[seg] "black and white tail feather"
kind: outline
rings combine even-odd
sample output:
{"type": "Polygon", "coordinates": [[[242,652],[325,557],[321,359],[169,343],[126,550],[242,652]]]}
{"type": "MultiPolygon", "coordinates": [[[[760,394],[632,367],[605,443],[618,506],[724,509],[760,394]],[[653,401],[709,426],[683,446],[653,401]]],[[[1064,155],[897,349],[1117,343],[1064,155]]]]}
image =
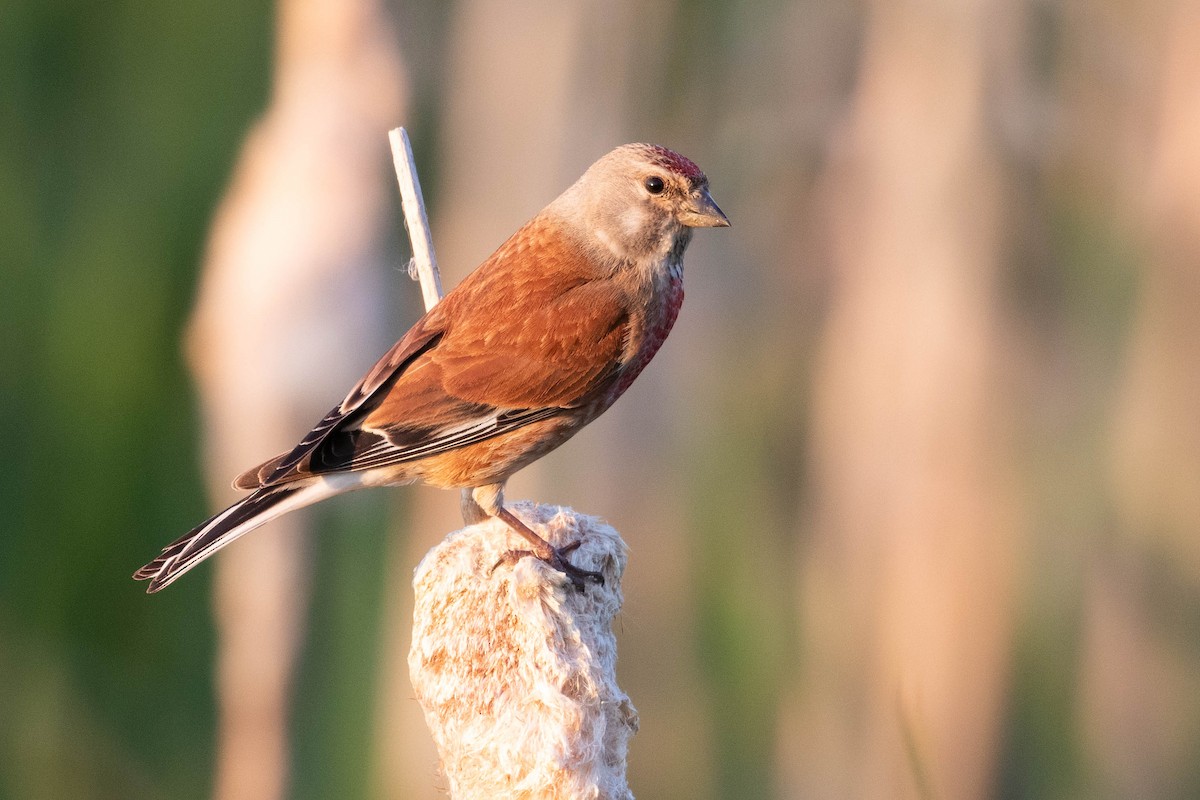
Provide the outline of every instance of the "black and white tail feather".
{"type": "Polygon", "coordinates": [[[160,591],[223,547],[239,537],[284,514],[361,486],[360,476],[352,474],[322,476],[260,488],[199,525],[166,547],[158,557],[135,572],[133,577],[138,580],[149,580],[148,593],[160,591]]]}
{"type": "Polygon", "coordinates": [[[233,540],[284,514],[342,493],[363,487],[363,475],[354,463],[353,448],[345,462],[317,457],[318,462],[331,461],[330,469],[343,468],[348,471],[323,474],[298,470],[300,463],[309,461],[327,445],[337,451],[339,440],[338,431],[359,411],[369,408],[381,389],[416,357],[430,348],[440,339],[440,331],[425,331],[419,322],[380,359],[339,405],[330,411],[296,447],[239,476],[234,482],[235,488],[252,489],[252,493],[199,525],[163,549],[160,555],[134,573],[134,580],[150,580],[147,591],[152,594],[163,589],[233,540]]]}

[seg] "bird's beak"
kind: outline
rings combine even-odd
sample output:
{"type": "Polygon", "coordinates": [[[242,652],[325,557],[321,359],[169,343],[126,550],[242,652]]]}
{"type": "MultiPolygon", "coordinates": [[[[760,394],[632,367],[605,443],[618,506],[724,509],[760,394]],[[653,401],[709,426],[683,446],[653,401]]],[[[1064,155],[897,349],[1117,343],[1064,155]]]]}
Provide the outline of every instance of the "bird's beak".
{"type": "Polygon", "coordinates": [[[680,216],[681,223],[688,227],[727,227],[731,225],[728,219],[711,197],[707,187],[702,187],[692,194],[689,204],[680,216]]]}

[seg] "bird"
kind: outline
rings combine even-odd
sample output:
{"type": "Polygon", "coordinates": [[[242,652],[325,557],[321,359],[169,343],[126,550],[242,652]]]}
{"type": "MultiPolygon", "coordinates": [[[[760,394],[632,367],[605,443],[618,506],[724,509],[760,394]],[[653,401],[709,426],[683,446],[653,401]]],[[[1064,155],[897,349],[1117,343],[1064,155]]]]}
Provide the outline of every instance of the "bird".
{"type": "Polygon", "coordinates": [[[568,558],[579,542],[553,547],[504,505],[504,488],[508,477],[557,447],[610,407],[647,365],[671,331],[683,302],[683,256],[695,228],[731,225],[710,194],[708,178],[691,159],[660,145],[636,143],[619,146],[593,163],[578,180],[516,232],[408,330],[294,448],[242,473],[232,484],[249,494],[187,532],[134,574],[134,579],[149,581],[147,593],[159,592],[233,540],[288,512],[357,489],[420,483],[461,491],[464,519],[470,523],[498,517],[527,542],[530,549],[510,551],[509,562],[531,555],[563,573],[576,588],[604,581],[599,573],[577,568],[568,558]]]}

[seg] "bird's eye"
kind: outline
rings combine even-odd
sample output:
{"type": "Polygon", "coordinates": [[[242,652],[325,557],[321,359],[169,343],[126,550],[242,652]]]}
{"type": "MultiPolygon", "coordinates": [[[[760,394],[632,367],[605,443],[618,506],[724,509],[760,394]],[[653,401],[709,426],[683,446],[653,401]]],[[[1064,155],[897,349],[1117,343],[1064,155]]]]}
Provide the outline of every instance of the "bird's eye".
{"type": "Polygon", "coordinates": [[[648,192],[655,195],[661,194],[665,188],[665,184],[662,178],[656,175],[645,178],[644,185],[648,192]]]}

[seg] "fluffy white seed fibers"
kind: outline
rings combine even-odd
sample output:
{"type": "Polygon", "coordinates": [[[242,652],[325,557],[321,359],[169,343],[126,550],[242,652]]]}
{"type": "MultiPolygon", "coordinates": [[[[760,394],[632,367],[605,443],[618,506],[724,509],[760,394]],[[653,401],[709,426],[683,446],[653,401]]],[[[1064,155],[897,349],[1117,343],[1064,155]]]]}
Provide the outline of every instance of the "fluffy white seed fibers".
{"type": "Polygon", "coordinates": [[[625,777],[628,740],[638,728],[637,712],[616,681],[616,643],[611,624],[622,603],[620,580],[627,561],[627,547],[612,526],[564,508],[517,503],[510,509],[556,547],[579,539],[583,544],[569,556],[574,565],[603,573],[606,584],[576,591],[563,575],[531,556],[492,569],[507,551],[523,549],[526,544],[502,522],[495,519],[454,532],[427,554],[416,570],[413,642],[409,657],[410,677],[440,754],[450,796],[456,800],[484,798],[633,800],[625,777]]]}

